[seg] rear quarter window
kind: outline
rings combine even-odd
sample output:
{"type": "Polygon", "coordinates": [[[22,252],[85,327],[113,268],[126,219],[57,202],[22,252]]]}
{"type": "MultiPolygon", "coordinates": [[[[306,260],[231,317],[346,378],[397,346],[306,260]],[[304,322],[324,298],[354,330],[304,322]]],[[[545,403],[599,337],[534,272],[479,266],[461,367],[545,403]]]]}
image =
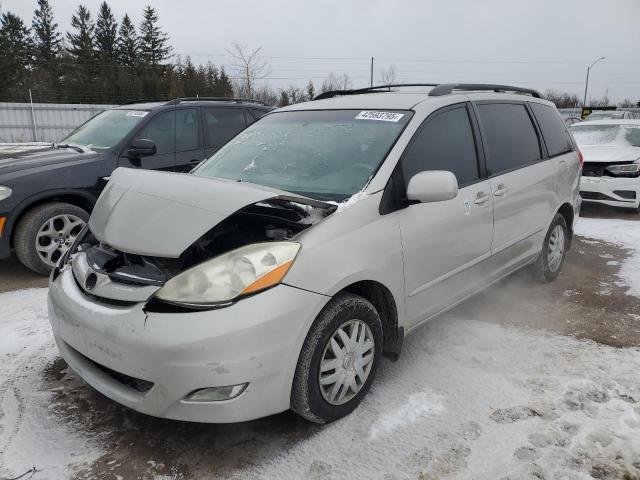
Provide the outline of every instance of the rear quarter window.
{"type": "Polygon", "coordinates": [[[477,111],[482,130],[483,141],[487,155],[486,162],[488,172],[491,176],[522,167],[540,160],[541,156],[538,138],[530,116],[523,104],[519,103],[483,103],[477,105],[477,111]]]}
{"type": "Polygon", "coordinates": [[[554,108],[546,105],[535,103],[529,103],[530,106],[535,116],[543,136],[549,156],[551,157],[572,151],[573,147],[569,134],[563,121],[560,116],[554,108]]]}

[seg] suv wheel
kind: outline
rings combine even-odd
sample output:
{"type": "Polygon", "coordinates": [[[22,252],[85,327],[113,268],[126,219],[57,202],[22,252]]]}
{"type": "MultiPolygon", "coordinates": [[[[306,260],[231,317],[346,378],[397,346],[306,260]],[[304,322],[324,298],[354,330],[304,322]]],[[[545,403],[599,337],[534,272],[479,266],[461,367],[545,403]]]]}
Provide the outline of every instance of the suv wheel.
{"type": "Polygon", "coordinates": [[[532,267],[535,279],[544,283],[552,281],[556,279],[559,273],[566,254],[568,243],[568,229],[564,218],[561,214],[556,214],[546,235],[543,245],[542,251],[532,267]]]}
{"type": "Polygon", "coordinates": [[[383,342],[382,328],[379,314],[371,303],[358,295],[347,293],[339,293],[321,311],[306,337],[298,362],[294,379],[291,398],[291,408],[298,414],[311,421],[318,423],[326,423],[339,419],[354,410],[368,391],[373,380],[380,360],[383,342]]]}
{"type": "Polygon", "coordinates": [[[65,203],[50,203],[38,206],[27,212],[17,225],[13,239],[14,246],[17,257],[26,267],[40,274],[47,275],[56,264],[62,255],[68,250],[79,233],[85,225],[89,218],[89,214],[84,210],[74,205],[65,203]]]}

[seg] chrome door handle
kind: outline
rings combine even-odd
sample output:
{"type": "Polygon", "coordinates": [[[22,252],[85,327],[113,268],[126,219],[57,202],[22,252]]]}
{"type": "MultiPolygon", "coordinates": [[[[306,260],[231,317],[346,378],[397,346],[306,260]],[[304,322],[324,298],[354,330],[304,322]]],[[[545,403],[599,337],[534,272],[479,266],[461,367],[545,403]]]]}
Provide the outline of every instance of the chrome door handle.
{"type": "Polygon", "coordinates": [[[483,192],[479,192],[476,199],[475,198],[474,204],[478,205],[482,205],[486,203],[491,198],[490,195],[486,194],[483,192]]]}
{"type": "Polygon", "coordinates": [[[503,184],[499,184],[498,187],[498,189],[494,191],[494,195],[500,197],[505,195],[508,191],[509,190],[508,187],[503,184]]]}

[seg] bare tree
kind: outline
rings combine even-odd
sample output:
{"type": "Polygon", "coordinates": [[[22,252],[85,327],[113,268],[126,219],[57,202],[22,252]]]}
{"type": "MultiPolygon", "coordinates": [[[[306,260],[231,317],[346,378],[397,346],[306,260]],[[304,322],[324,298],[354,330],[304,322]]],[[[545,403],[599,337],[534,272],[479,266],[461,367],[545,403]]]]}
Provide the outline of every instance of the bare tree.
{"type": "Polygon", "coordinates": [[[625,98],[623,101],[618,103],[618,106],[622,108],[635,108],[637,104],[628,98],[625,98]]]}
{"type": "Polygon", "coordinates": [[[396,68],[393,63],[386,68],[382,67],[379,72],[379,76],[381,84],[385,85],[389,85],[394,84],[396,80],[397,74],[396,68]]]}
{"type": "Polygon", "coordinates": [[[608,91],[606,91],[604,95],[600,98],[596,99],[592,97],[589,100],[589,104],[590,106],[599,107],[603,107],[610,106],[611,104],[610,99],[608,95],[608,91]]]}
{"type": "Polygon", "coordinates": [[[547,89],[543,94],[543,98],[552,102],[556,105],[557,108],[576,108],[582,103],[576,94],[571,95],[566,92],[562,92],[555,90],[551,89],[547,89]]]}
{"type": "Polygon", "coordinates": [[[255,85],[256,81],[266,78],[271,74],[272,70],[268,64],[260,55],[261,47],[251,50],[246,46],[236,42],[227,51],[233,59],[230,67],[237,78],[238,88],[244,96],[251,98],[254,96],[255,85]]]}
{"type": "Polygon", "coordinates": [[[289,104],[294,104],[303,102],[307,100],[307,97],[304,89],[298,87],[293,85],[289,85],[286,89],[283,90],[286,94],[289,104]]]}
{"type": "Polygon", "coordinates": [[[346,74],[337,75],[332,72],[330,72],[323,82],[321,88],[321,92],[333,91],[338,90],[347,90],[352,88],[352,83],[350,77],[346,74]]]}

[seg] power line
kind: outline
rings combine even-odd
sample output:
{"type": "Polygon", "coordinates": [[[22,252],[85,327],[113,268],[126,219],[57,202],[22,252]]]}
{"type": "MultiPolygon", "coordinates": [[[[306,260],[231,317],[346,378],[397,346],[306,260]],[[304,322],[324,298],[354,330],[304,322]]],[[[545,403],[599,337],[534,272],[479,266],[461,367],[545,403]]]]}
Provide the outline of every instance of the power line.
{"type": "MultiPolygon", "coordinates": [[[[376,60],[383,61],[398,61],[413,62],[436,63],[484,63],[507,64],[582,64],[589,63],[592,59],[586,60],[492,60],[470,59],[429,59],[394,57],[376,57],[376,60]]],[[[370,56],[364,57],[339,57],[317,56],[288,56],[260,55],[265,59],[281,59],[304,60],[318,60],[357,61],[370,62],[370,56]]],[[[209,53],[173,53],[173,57],[179,56],[183,57],[190,56],[234,58],[234,56],[229,54],[209,53]]],[[[640,59],[615,59],[606,61],[609,63],[640,63],[640,59]]]]}

